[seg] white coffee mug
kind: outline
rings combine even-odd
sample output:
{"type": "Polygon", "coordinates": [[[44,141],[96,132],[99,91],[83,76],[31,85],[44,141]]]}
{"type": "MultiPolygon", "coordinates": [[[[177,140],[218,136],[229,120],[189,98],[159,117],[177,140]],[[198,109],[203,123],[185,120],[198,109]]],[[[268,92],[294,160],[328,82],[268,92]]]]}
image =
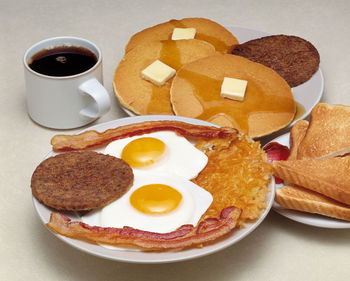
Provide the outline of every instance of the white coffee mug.
{"type": "Polygon", "coordinates": [[[80,127],[89,123],[108,112],[110,108],[110,98],[108,93],[102,85],[102,57],[100,49],[90,41],[81,38],[64,36],[51,38],[39,42],[35,44],[26,51],[24,56],[25,76],[27,99],[27,106],[30,117],[37,123],[46,127],[58,129],[67,129],[80,127]],[[97,59],[96,64],[84,72],[69,76],[50,76],[41,74],[31,69],[28,64],[32,57],[42,50],[55,48],[57,46],[74,46],[86,48],[95,54],[97,59]]]}

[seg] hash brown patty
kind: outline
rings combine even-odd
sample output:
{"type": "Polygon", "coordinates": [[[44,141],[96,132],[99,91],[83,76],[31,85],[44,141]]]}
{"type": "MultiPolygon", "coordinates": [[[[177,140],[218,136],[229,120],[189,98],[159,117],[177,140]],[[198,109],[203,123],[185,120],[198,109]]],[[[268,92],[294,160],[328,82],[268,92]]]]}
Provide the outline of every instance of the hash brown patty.
{"type": "Polygon", "coordinates": [[[320,57],[316,48],[309,42],[297,36],[279,35],[272,35],[249,41],[245,43],[236,46],[232,53],[262,64],[273,69],[286,80],[290,87],[295,87],[309,80],[311,77],[318,69],[320,61],[320,57]]]}
{"type": "Polygon", "coordinates": [[[32,192],[35,197],[44,204],[55,209],[69,211],[88,210],[104,206],[120,197],[129,190],[133,182],[134,175],[129,165],[121,159],[92,151],[84,151],[80,152],[67,152],[47,159],[40,163],[32,175],[31,184],[32,192]]]}

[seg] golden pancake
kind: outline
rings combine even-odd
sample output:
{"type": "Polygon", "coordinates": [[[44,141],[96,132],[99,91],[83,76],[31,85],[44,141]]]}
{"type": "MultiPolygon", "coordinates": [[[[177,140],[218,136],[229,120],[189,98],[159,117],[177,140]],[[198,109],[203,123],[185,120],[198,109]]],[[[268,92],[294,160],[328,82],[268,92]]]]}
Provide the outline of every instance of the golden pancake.
{"type": "Polygon", "coordinates": [[[216,54],[214,55],[200,59],[186,65],[178,71],[173,81],[170,93],[172,106],[175,114],[205,120],[223,126],[230,126],[246,133],[252,137],[258,137],[270,134],[288,125],[293,119],[296,109],[295,103],[291,89],[284,79],[273,70],[260,64],[238,56],[225,54],[216,54]],[[220,97],[221,87],[224,77],[236,78],[248,81],[245,97],[243,102],[228,99],[220,97]]]}
{"type": "Polygon", "coordinates": [[[214,47],[205,41],[192,39],[190,40],[179,40],[175,41],[171,40],[149,42],[139,45],[125,55],[124,59],[119,64],[115,72],[113,83],[115,93],[121,105],[135,113],[144,115],[149,114],[162,114],[173,115],[170,100],[170,87],[173,79],[169,79],[163,86],[159,87],[141,77],[141,71],[157,59],[177,70],[185,64],[193,61],[213,54],[216,52],[214,47]]]}
{"type": "Polygon", "coordinates": [[[237,39],[225,28],[219,24],[215,22],[208,19],[202,18],[185,18],[180,20],[171,20],[167,22],[159,24],[141,31],[132,36],[127,45],[125,49],[126,53],[138,45],[147,42],[172,39],[171,38],[174,28],[189,28],[191,27],[196,28],[196,32],[195,39],[203,40],[209,42],[214,46],[216,50],[222,53],[230,53],[233,49],[238,43],[237,39]]]}

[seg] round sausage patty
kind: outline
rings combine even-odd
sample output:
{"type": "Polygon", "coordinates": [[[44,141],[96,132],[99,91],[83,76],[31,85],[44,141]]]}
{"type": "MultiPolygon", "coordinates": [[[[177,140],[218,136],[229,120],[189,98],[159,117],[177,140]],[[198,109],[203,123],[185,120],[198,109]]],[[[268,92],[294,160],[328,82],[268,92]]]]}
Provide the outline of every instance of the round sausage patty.
{"type": "Polygon", "coordinates": [[[279,35],[274,35],[272,36],[268,36],[246,42],[236,46],[232,53],[232,54],[244,57],[252,61],[260,63],[275,70],[276,72],[286,80],[290,87],[294,87],[299,85],[310,79],[311,77],[318,69],[320,61],[320,57],[316,48],[309,42],[297,36],[279,35]]]}
{"type": "Polygon", "coordinates": [[[134,175],[129,165],[121,159],[92,151],[84,151],[80,152],[69,152],[52,157],[45,160],[37,167],[32,176],[31,183],[32,192],[35,197],[44,204],[58,210],[76,211],[81,210],[88,210],[104,206],[120,197],[129,190],[133,182],[134,175]]]}

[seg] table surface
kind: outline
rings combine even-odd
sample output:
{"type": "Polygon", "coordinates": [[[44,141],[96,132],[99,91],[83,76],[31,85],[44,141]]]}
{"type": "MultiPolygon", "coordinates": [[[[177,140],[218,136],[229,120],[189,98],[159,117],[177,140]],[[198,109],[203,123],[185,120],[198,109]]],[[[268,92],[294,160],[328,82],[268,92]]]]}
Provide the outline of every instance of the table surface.
{"type": "MultiPolygon", "coordinates": [[[[141,265],[105,260],[80,251],[64,243],[49,232],[39,219],[33,208],[30,181],[33,171],[50,150],[49,140],[53,135],[61,131],[48,129],[35,124],[27,114],[22,58],[26,49],[36,42],[49,37],[68,35],[86,38],[98,44],[103,52],[104,83],[112,99],[112,110],[93,124],[100,123],[126,116],[113,97],[112,80],[114,70],[123,55],[123,49],[131,35],[144,28],[173,18],[194,17],[207,17],[225,26],[242,26],[279,34],[297,35],[310,41],[318,48],[321,58],[321,66],[325,79],[323,102],[350,105],[350,57],[349,53],[350,39],[350,2],[346,0],[338,1],[280,1],[276,0],[254,1],[249,0],[211,1],[166,0],[160,1],[81,0],[69,1],[20,1],[0,0],[0,93],[1,97],[0,108],[2,116],[0,120],[1,139],[0,178],[2,195],[0,201],[0,239],[1,243],[0,260],[0,276],[6,276],[6,280],[106,280],[239,280],[335,280],[348,280],[350,271],[350,230],[324,229],[305,225],[291,221],[272,211],[255,231],[238,243],[217,253],[190,261],[165,264],[141,265]]],[[[64,133],[73,133],[78,130],[68,130],[64,133]]]]}

